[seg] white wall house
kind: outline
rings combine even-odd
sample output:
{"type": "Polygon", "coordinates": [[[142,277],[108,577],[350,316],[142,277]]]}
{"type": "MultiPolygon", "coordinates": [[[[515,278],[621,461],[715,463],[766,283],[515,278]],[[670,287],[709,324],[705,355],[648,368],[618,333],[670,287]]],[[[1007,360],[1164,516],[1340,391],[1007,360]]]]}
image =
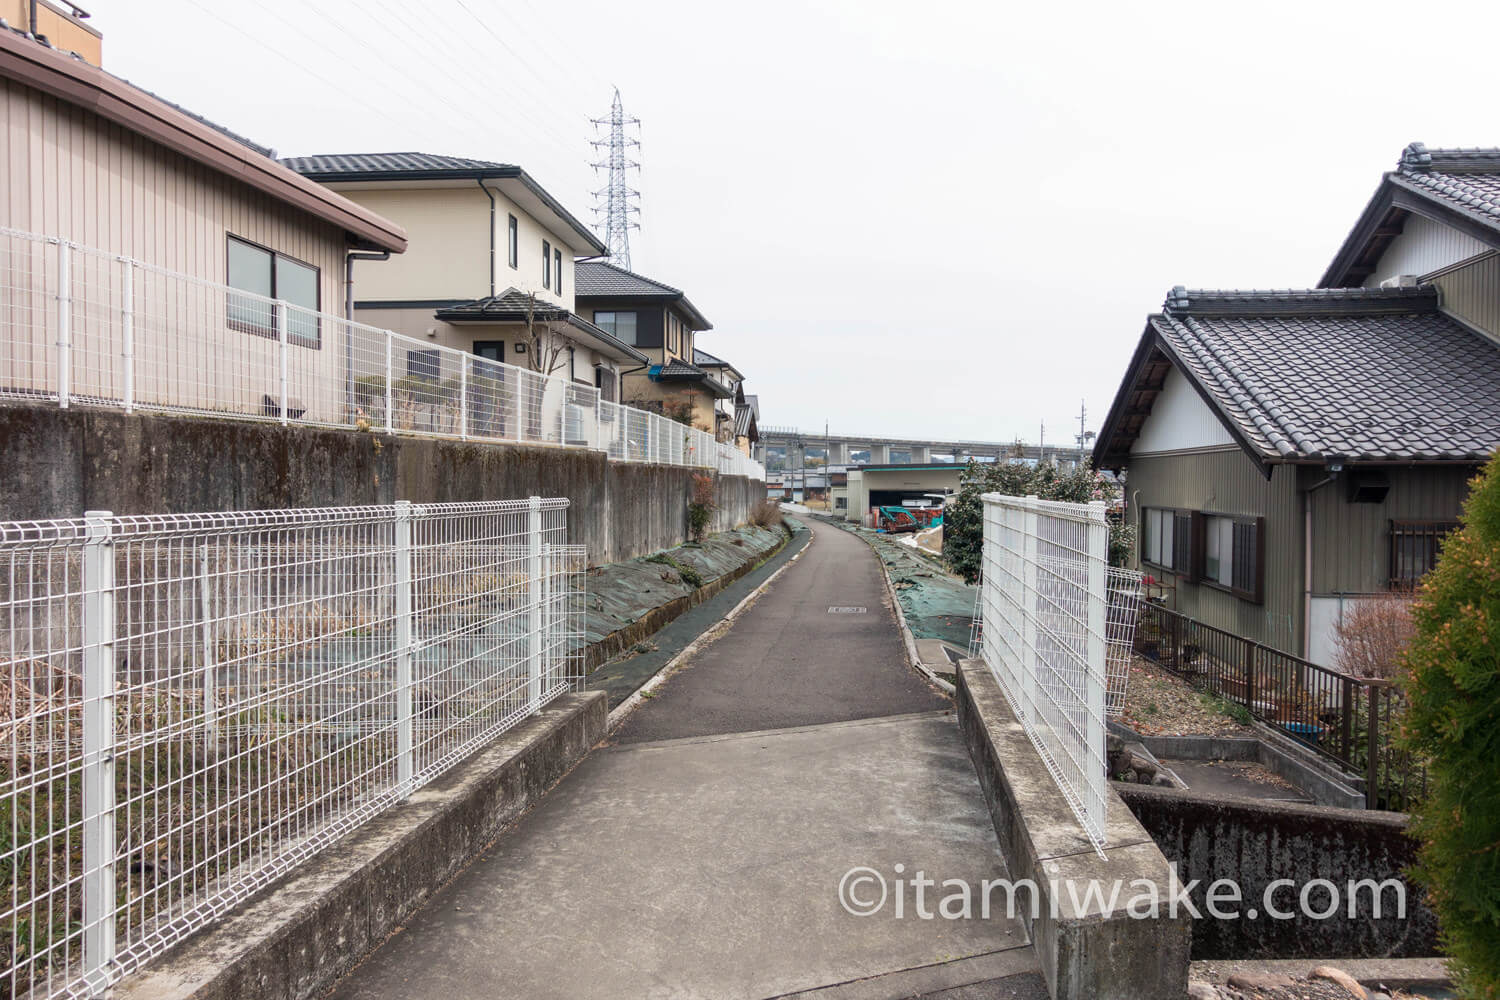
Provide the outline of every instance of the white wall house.
{"type": "MultiPolygon", "coordinates": [[[[369,208],[399,221],[409,233],[409,251],[395,259],[362,261],[355,267],[360,293],[353,306],[356,320],[492,360],[567,379],[572,384],[598,387],[608,401],[618,401],[619,371],[645,362],[641,351],[574,312],[575,257],[603,254],[607,247],[520,167],[502,163],[420,153],[310,155],[282,160],[286,166],[369,208]],[[526,324],[529,307],[533,330],[545,323],[546,341],[556,347],[539,352],[526,324]]],[[[424,363],[416,357],[414,371],[424,363]]]]}

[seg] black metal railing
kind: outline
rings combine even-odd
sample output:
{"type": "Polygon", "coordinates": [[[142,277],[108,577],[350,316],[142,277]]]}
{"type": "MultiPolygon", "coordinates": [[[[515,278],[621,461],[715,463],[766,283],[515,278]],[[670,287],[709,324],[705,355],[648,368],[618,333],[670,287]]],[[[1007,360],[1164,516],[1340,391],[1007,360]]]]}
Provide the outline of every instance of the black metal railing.
{"type": "Polygon", "coordinates": [[[1368,808],[1403,810],[1426,791],[1426,766],[1395,743],[1406,707],[1403,693],[1394,682],[1358,677],[1322,666],[1196,620],[1153,603],[1144,604],[1135,637],[1136,651],[1212,695],[1245,708],[1253,717],[1277,729],[1343,769],[1364,778],[1368,808]]]}

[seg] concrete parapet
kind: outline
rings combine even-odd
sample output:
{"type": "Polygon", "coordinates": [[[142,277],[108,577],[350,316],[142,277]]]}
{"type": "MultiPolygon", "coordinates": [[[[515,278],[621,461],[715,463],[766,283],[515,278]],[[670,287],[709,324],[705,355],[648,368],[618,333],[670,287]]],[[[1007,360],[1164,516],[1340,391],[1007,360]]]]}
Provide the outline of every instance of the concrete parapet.
{"type": "Polygon", "coordinates": [[[1176,883],[1165,856],[1120,798],[1111,790],[1103,858],[1094,850],[989,670],[977,659],[958,664],[957,702],[960,727],[983,790],[1012,880],[1030,879],[1040,897],[1023,910],[1045,980],[1054,999],[1156,1000],[1186,996],[1191,924],[1189,914],[1171,910],[1169,893],[1176,883]],[[1153,893],[1156,915],[1137,919],[1124,905],[1148,890],[1153,893]],[[1113,906],[1104,904],[1116,884],[1121,890],[1113,906]],[[1086,892],[1092,882],[1102,890],[1102,898],[1086,892]]]}

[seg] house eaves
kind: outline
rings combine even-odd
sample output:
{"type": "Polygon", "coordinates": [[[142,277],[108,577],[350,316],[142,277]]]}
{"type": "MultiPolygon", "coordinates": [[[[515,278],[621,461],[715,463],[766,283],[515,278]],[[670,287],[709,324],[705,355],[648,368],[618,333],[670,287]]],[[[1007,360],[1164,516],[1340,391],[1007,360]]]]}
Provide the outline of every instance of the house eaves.
{"type": "Polygon", "coordinates": [[[1407,218],[1413,214],[1441,223],[1492,248],[1500,249],[1500,208],[1495,200],[1500,178],[1500,150],[1430,150],[1414,142],[1404,149],[1396,170],[1387,173],[1319,281],[1318,288],[1359,287],[1374,271],[1376,262],[1403,229],[1407,218]],[[1464,178],[1473,179],[1473,189],[1465,190],[1464,178]]]}
{"type": "Polygon", "coordinates": [[[402,253],[408,244],[402,227],[299,175],[208,123],[86,62],[9,31],[0,31],[0,76],[86,110],[156,144],[342,230],[353,247],[402,253]]]}

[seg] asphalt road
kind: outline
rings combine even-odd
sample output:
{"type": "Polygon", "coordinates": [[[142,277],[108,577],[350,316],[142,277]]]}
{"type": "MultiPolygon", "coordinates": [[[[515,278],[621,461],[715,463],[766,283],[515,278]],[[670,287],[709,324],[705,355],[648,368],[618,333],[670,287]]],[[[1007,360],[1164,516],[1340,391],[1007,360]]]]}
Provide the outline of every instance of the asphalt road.
{"type": "Polygon", "coordinates": [[[949,708],[950,704],[910,668],[893,611],[886,604],[881,571],[868,545],[849,533],[809,517],[813,541],[801,557],[734,624],[730,631],[701,652],[628,719],[617,733],[617,742],[628,743],[849,721],[949,708]],[[831,612],[830,607],[865,610],[831,612]]]}

